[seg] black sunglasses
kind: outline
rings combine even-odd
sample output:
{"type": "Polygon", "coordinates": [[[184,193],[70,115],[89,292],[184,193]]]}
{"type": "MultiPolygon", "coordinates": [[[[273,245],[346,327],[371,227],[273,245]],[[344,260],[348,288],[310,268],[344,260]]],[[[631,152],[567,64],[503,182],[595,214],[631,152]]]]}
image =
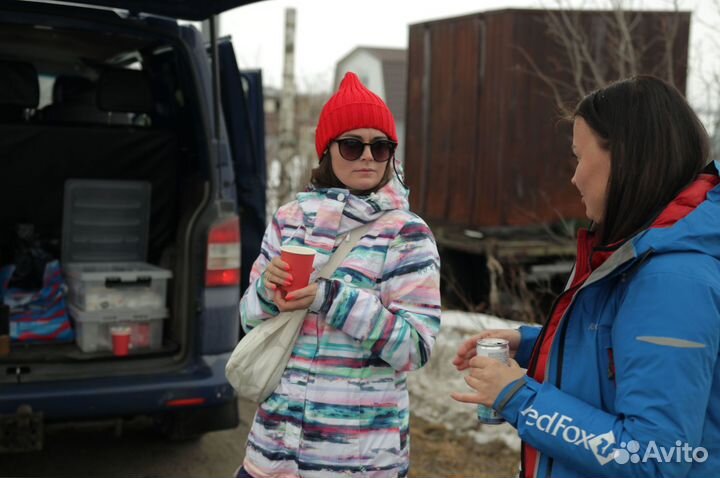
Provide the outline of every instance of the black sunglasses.
{"type": "Polygon", "coordinates": [[[346,160],[351,161],[355,161],[361,158],[366,146],[370,146],[370,150],[374,161],[379,162],[386,162],[393,156],[398,143],[384,139],[377,140],[370,143],[365,143],[357,139],[351,138],[343,138],[332,141],[338,144],[340,155],[346,160]]]}

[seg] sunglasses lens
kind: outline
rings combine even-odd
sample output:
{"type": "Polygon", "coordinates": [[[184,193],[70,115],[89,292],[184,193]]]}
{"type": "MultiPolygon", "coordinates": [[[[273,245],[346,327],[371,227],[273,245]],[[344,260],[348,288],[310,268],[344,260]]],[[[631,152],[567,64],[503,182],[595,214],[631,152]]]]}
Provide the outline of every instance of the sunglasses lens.
{"type": "Polygon", "coordinates": [[[343,158],[350,161],[354,161],[358,159],[362,156],[364,145],[363,143],[357,140],[353,139],[341,139],[343,140],[338,140],[339,150],[340,153],[343,158]]]}
{"type": "Polygon", "coordinates": [[[388,141],[380,140],[372,143],[371,148],[372,155],[374,160],[378,162],[383,162],[388,161],[391,157],[394,151],[394,143],[388,141]]]}
{"type": "MultiPolygon", "coordinates": [[[[352,161],[358,160],[362,157],[366,144],[356,139],[346,138],[337,140],[340,154],[345,160],[352,161]]],[[[379,140],[370,144],[370,148],[373,159],[377,162],[384,162],[389,160],[394,153],[395,147],[395,143],[387,140],[379,140]]]]}

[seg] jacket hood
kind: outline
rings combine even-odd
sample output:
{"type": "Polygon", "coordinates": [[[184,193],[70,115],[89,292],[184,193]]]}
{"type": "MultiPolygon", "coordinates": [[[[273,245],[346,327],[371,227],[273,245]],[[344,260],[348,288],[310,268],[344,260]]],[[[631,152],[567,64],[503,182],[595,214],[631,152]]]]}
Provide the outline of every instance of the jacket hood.
{"type": "Polygon", "coordinates": [[[655,222],[653,227],[635,237],[632,242],[637,256],[642,256],[651,250],[655,253],[688,252],[700,252],[716,258],[720,260],[720,177],[712,175],[701,175],[695,182],[675,199],[669,208],[662,213],[655,222]],[[678,214],[682,217],[674,222],[671,214],[678,214]],[[668,215],[669,209],[673,207],[673,213],[668,215]]]}

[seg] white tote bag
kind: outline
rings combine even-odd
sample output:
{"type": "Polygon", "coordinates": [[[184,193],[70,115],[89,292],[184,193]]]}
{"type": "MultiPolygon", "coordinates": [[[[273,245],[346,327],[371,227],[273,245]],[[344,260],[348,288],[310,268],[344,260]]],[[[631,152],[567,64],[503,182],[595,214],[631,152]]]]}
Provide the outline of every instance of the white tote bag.
{"type": "MultiPolygon", "coordinates": [[[[289,360],[295,343],[307,313],[307,309],[280,313],[277,317],[264,320],[261,324],[254,328],[241,340],[232,353],[225,370],[227,379],[241,397],[259,403],[263,402],[275,389],[279,383],[289,360]]],[[[369,229],[371,222],[351,231],[341,243],[319,274],[320,278],[330,278],[337,268],[357,242],[369,229]]]]}

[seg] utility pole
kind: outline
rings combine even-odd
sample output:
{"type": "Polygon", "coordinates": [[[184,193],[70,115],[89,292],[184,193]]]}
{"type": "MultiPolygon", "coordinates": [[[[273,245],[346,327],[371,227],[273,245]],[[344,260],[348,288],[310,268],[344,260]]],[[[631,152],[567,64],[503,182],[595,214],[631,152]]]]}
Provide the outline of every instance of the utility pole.
{"type": "Polygon", "coordinates": [[[297,154],[297,137],[295,129],[295,101],[296,93],[294,69],[295,57],[295,38],[296,10],[288,7],[285,18],[285,30],[283,78],[279,116],[279,145],[278,158],[280,162],[280,182],[277,192],[277,199],[280,205],[291,199],[293,178],[293,159],[297,154]]]}

